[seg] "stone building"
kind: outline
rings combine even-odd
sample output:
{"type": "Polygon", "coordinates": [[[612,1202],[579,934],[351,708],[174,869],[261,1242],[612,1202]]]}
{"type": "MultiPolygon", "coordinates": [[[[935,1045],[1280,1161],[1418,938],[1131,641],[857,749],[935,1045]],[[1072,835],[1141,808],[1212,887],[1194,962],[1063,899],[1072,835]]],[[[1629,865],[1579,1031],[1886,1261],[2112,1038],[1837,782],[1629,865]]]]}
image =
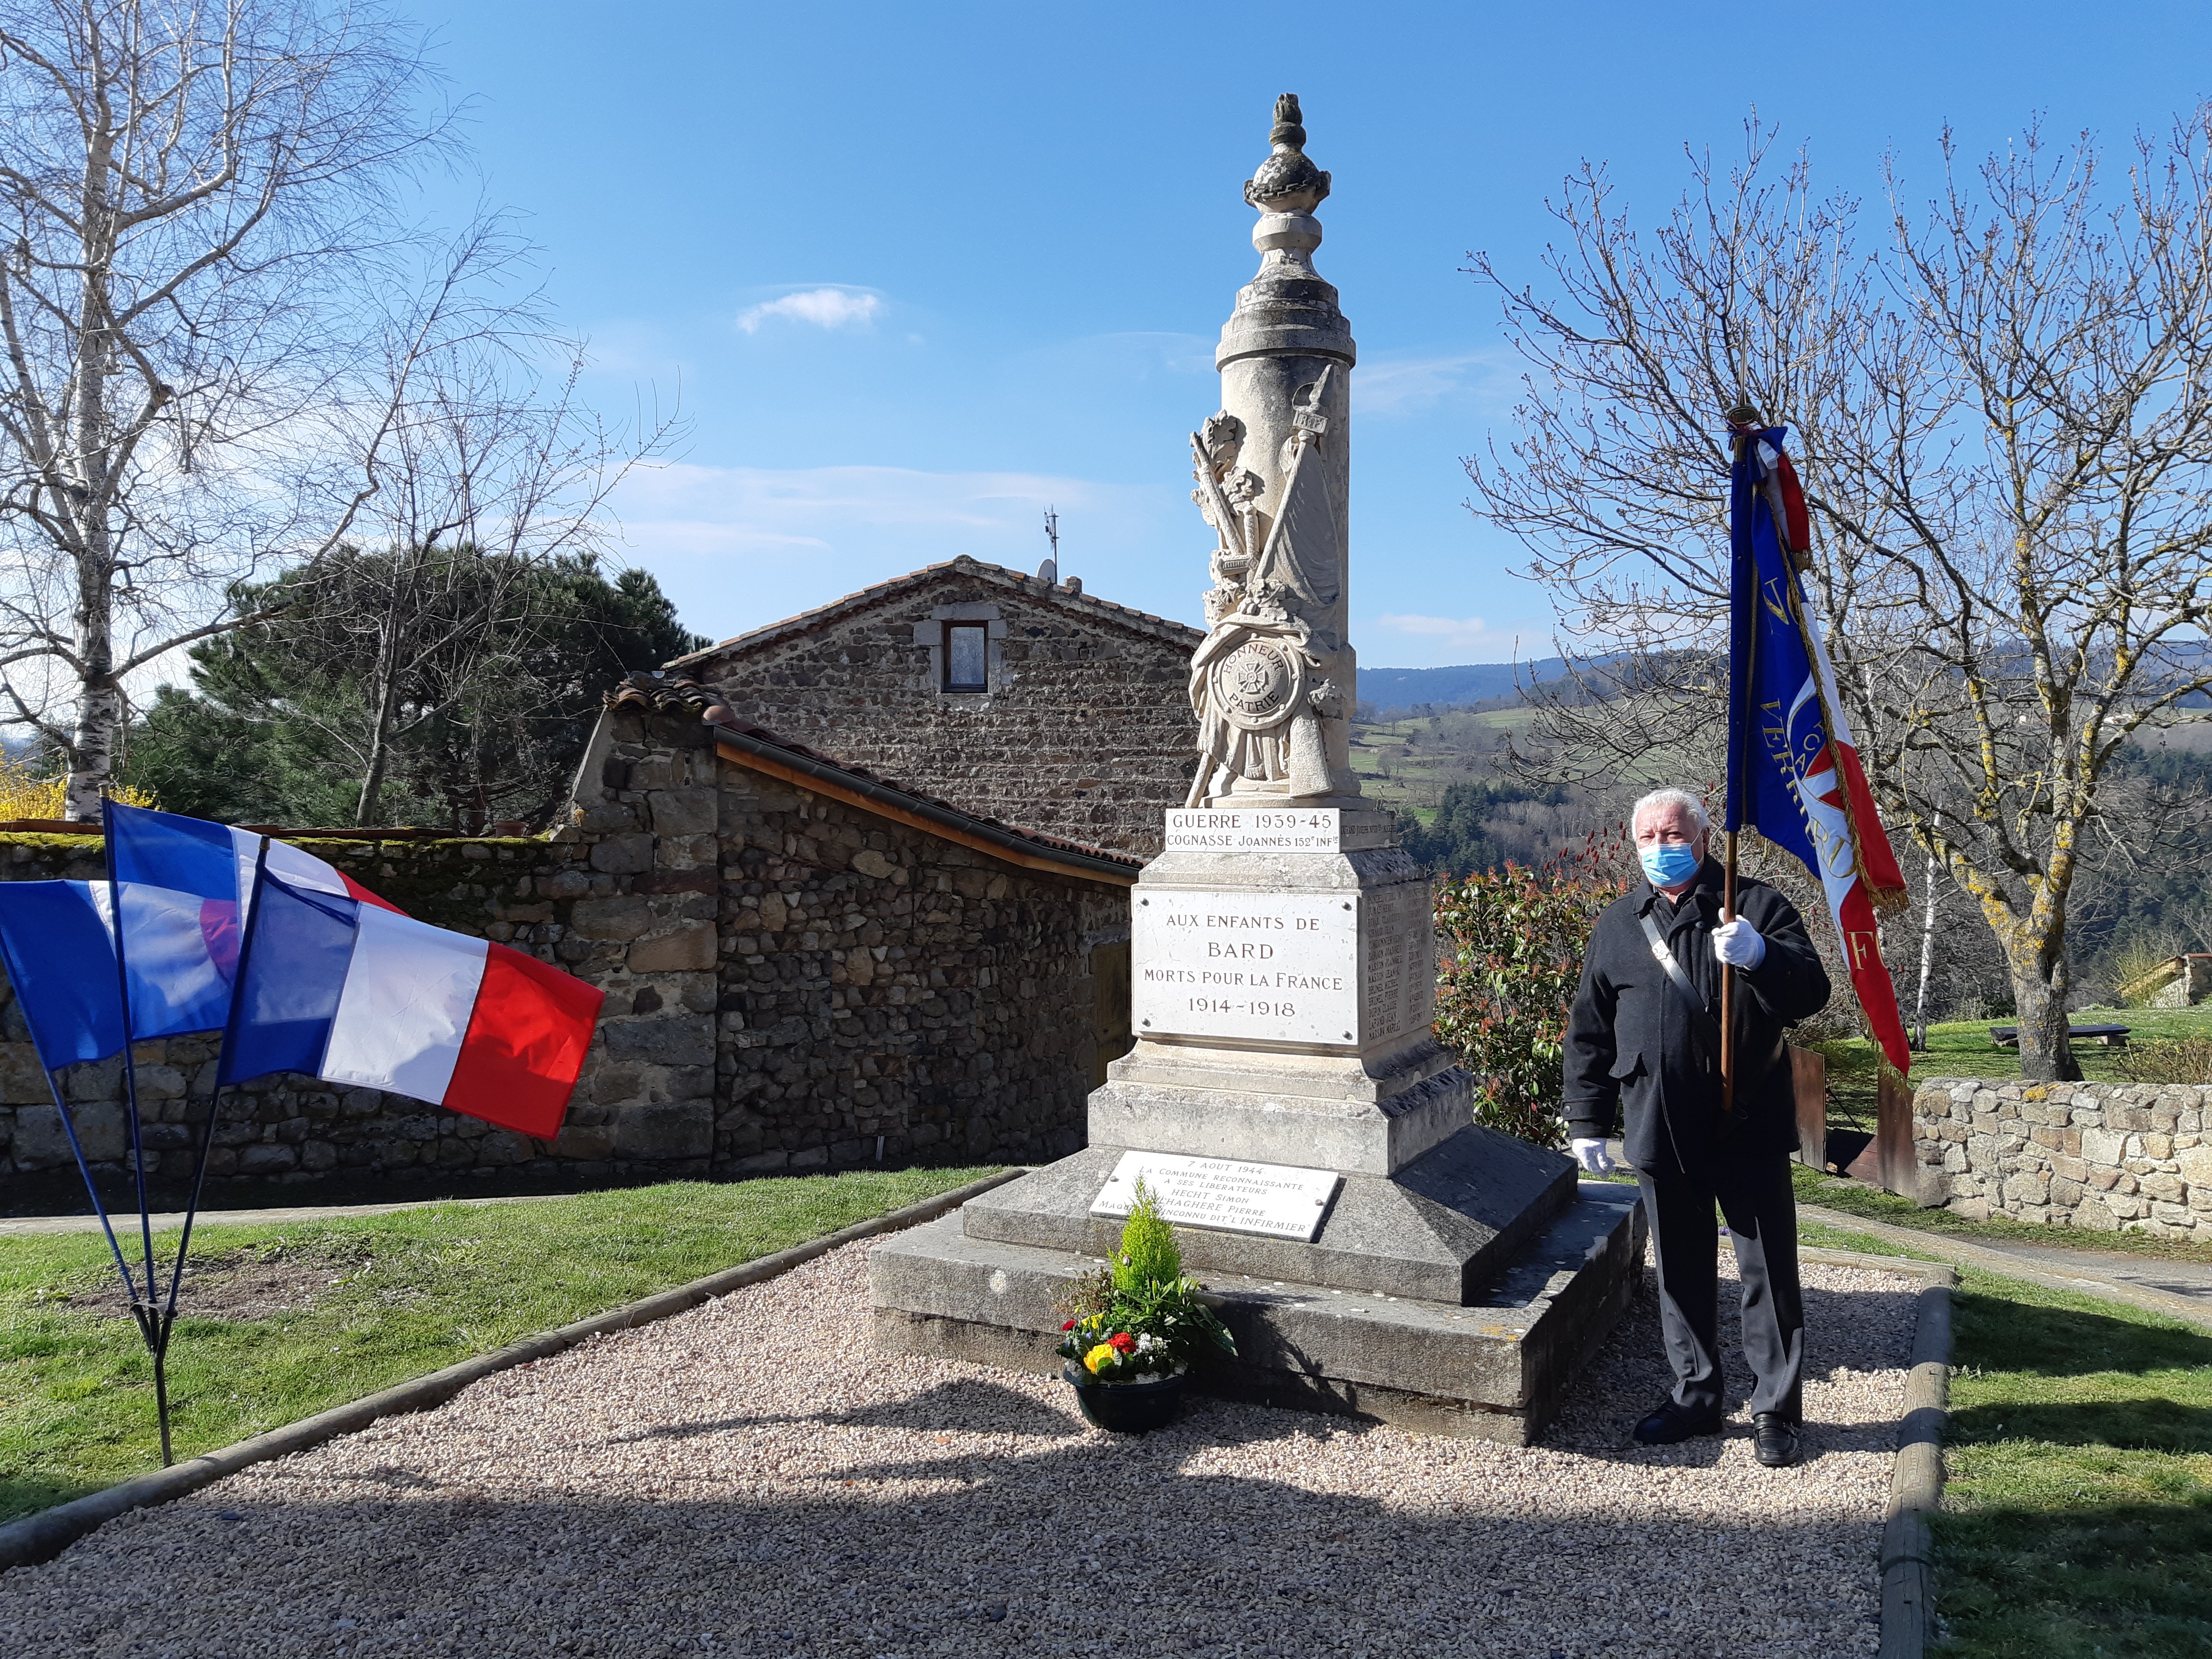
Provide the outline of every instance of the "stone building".
{"type": "MultiPolygon", "coordinates": [[[[662,681],[624,687],[593,734],[568,823],[549,837],[318,839],[316,852],[424,921],[505,941],[602,987],[607,1000],[568,1120],[557,1140],[542,1142],[399,1097],[282,1073],[224,1093],[210,1170],[216,1182],[499,1179],[521,1184],[827,1170],[878,1161],[1048,1160],[1080,1145],[1085,1097],[1128,1045],[1128,895],[1139,860],[997,823],[749,725],[695,683],[662,681]]],[[[72,1156],[13,995],[0,990],[0,1194],[20,1201],[64,1198],[76,1182],[72,1156]]],[[[138,1081],[150,1172],[171,1191],[187,1175],[212,1086],[215,1035],[140,1045],[138,1081]]],[[[69,1068],[63,1083],[87,1155],[120,1181],[127,1150],[118,1061],[69,1068]]],[[[0,879],[99,878],[106,872],[98,835],[0,836],[0,879]]]]}
{"type": "Polygon", "coordinates": [[[1075,581],[1058,582],[962,557],[895,579],[672,661],[668,669],[718,688],[743,718],[845,763],[909,781],[977,813],[1091,845],[1148,857],[1160,850],[1164,809],[1183,803],[1194,762],[1197,730],[1187,690],[1192,653],[1204,636],[1195,629],[1091,596],[1075,581]]]}

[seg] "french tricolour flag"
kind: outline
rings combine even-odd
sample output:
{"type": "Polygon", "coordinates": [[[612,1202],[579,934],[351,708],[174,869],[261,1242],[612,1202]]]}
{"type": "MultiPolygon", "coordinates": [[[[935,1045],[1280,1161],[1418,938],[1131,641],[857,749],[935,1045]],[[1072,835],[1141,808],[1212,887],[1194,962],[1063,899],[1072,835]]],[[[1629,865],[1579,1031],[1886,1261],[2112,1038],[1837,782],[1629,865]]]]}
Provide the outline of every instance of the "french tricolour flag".
{"type": "MultiPolygon", "coordinates": [[[[114,891],[106,882],[0,882],[0,951],[34,1043],[47,1070],[111,1056],[125,1047],[122,1000],[116,962],[114,891]]],[[[210,904],[196,896],[129,882],[119,884],[133,1038],[146,1039],[219,1029],[228,1018],[237,944],[233,906],[210,920],[210,904]]]]}
{"type": "MultiPolygon", "coordinates": [[[[197,895],[214,904],[228,903],[233,915],[243,915],[251,904],[253,874],[263,837],[240,829],[189,817],[110,802],[106,803],[105,825],[112,871],[117,878],[197,895]]],[[[289,843],[271,839],[268,845],[268,872],[304,890],[343,896],[392,910],[398,909],[325,861],[289,843]]]]}
{"type": "Polygon", "coordinates": [[[539,1138],[556,1134],[590,1042],[604,993],[515,949],[428,926],[365,897],[321,891],[278,873],[271,862],[258,889],[222,1079],[230,1083],[289,1069],[343,1085],[368,1087],[408,1096],[539,1138]]]}

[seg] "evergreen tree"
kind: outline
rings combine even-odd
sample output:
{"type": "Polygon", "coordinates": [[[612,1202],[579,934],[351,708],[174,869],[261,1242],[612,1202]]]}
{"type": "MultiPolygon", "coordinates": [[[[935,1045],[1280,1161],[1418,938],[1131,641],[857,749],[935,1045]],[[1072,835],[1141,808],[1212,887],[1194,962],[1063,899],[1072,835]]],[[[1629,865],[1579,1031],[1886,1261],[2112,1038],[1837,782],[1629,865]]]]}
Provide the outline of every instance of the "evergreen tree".
{"type": "Polygon", "coordinates": [[[564,798],[605,691],[629,670],[651,667],[708,642],[685,629],[650,573],[627,569],[611,580],[585,555],[526,562],[464,547],[371,552],[354,550],[240,596],[276,618],[193,647],[190,690],[166,686],[131,732],[125,776],[173,810],[225,821],[337,826],[374,817],[475,833],[501,819],[543,826],[564,798]],[[363,787],[377,754],[383,757],[374,788],[363,787]]]}

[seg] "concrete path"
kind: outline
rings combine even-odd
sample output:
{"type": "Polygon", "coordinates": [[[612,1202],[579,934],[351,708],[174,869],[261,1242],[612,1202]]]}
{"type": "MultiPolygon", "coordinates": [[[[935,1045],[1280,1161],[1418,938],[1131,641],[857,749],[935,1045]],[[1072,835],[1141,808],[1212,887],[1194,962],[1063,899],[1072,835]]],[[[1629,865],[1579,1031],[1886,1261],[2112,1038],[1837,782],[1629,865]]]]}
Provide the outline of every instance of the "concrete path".
{"type": "Polygon", "coordinates": [[[1846,1212],[1801,1203],[1797,1212],[1802,1219],[1875,1237],[1913,1253],[1972,1266],[2051,1287],[2100,1296],[2212,1328],[2212,1264],[2005,1239],[1973,1241],[1873,1221],[1846,1212]]]}
{"type": "MultiPolygon", "coordinates": [[[[577,1194],[552,1194],[472,1198],[453,1198],[347,1206],[303,1206],[245,1210],[201,1210],[195,1225],[198,1227],[225,1225],[252,1226],[384,1215],[441,1204],[476,1206],[538,1202],[577,1194]]],[[[97,1217],[87,1214],[0,1219],[0,1237],[98,1232],[101,1225],[97,1217]]],[[[183,1226],[184,1212],[163,1212],[150,1218],[155,1231],[177,1231],[183,1226]]],[[[129,1231],[137,1231],[137,1214],[128,1212],[129,1231]]],[[[120,1231],[124,1229],[120,1212],[110,1212],[120,1231]]]]}

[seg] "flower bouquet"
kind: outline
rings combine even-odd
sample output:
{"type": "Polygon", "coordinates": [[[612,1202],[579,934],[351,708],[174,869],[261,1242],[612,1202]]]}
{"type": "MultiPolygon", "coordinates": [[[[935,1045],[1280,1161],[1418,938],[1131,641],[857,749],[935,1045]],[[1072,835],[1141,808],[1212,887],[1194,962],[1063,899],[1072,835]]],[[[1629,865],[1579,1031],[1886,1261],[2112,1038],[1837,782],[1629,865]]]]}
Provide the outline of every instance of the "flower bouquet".
{"type": "Polygon", "coordinates": [[[1064,1370],[1087,1419],[1103,1428],[1139,1431],[1163,1425],[1172,1418],[1190,1362],[1209,1346],[1235,1355],[1234,1338],[1201,1297],[1202,1287],[1183,1275],[1180,1248],[1152,1192],[1140,1180],[1115,1253],[1107,1267],[1077,1282],[1060,1308],[1067,1316],[1058,1352],[1068,1363],[1064,1370]]]}

